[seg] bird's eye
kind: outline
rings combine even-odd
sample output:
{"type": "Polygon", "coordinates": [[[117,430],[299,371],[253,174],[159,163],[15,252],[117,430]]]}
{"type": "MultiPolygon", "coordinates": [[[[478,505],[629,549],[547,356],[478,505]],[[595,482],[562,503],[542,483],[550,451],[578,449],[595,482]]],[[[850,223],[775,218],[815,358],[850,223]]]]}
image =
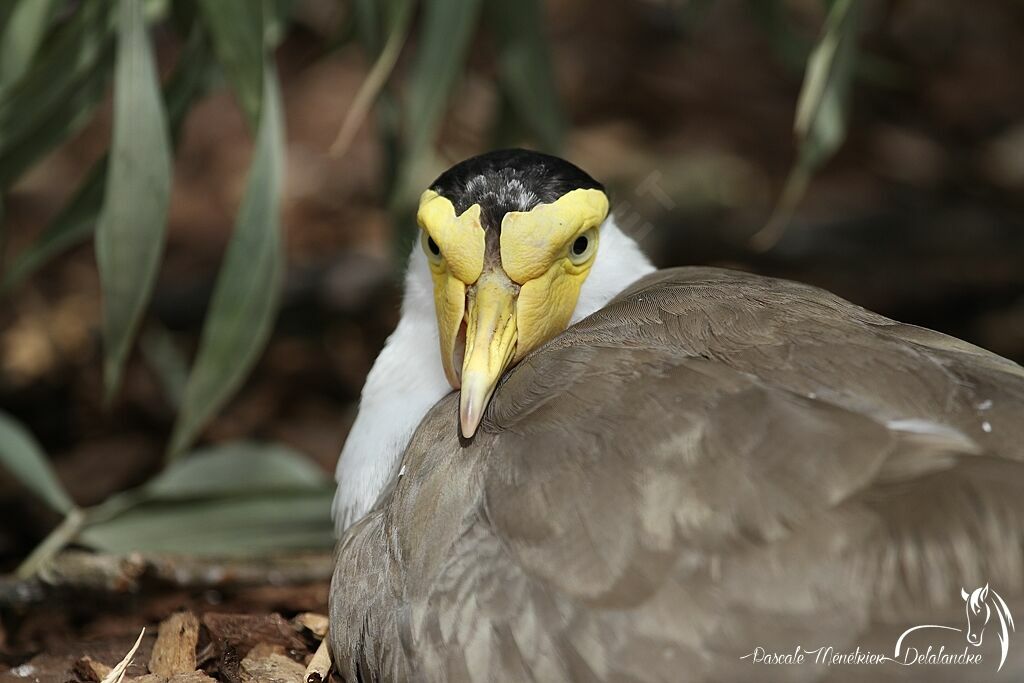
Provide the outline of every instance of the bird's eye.
{"type": "Polygon", "coordinates": [[[568,259],[574,264],[581,265],[590,259],[596,249],[597,241],[597,236],[596,229],[591,229],[576,237],[569,247],[568,259]]]}
{"type": "Polygon", "coordinates": [[[430,235],[424,232],[422,242],[424,250],[430,260],[436,262],[440,261],[441,255],[441,251],[439,246],[430,235]]]}

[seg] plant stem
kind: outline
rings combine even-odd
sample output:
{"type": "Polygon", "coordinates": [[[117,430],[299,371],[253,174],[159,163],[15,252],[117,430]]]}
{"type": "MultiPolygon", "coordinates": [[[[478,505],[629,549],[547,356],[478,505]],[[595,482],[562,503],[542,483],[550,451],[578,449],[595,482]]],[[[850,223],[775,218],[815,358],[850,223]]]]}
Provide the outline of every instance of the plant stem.
{"type": "Polygon", "coordinates": [[[86,520],[86,516],[84,511],[76,507],[67,514],[64,519],[29,555],[17,568],[15,574],[20,579],[27,579],[35,575],[51,561],[67,544],[74,540],[86,520]]]}

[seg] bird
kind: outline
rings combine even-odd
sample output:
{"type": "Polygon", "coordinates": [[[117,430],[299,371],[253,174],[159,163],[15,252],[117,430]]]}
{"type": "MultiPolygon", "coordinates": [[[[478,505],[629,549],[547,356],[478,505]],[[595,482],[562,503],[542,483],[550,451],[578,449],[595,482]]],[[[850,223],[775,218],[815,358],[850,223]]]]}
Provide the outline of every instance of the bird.
{"type": "Polygon", "coordinates": [[[1024,673],[1024,644],[1014,650],[1012,614],[1024,596],[1024,367],[952,336],[883,317],[809,284],[701,265],[657,270],[616,221],[605,187],[568,160],[516,148],[490,152],[457,163],[422,192],[417,213],[419,236],[405,275],[400,320],[367,376],[355,421],[338,462],[334,517],[340,535],[330,593],[330,648],[345,681],[793,681],[1018,680],[1024,673]],[[981,606],[991,615],[987,627],[977,620],[981,606]]]}

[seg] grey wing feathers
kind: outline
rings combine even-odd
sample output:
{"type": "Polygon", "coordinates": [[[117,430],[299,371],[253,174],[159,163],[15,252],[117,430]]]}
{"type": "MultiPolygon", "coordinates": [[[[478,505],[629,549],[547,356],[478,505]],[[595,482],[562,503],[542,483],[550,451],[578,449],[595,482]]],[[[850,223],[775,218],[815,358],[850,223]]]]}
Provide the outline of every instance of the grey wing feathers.
{"type": "MultiPolygon", "coordinates": [[[[739,658],[757,645],[783,652],[815,641],[841,648],[869,642],[888,649],[905,624],[942,613],[958,626],[964,610],[958,589],[990,582],[1014,605],[1023,595],[1024,373],[1019,366],[965,343],[883,318],[812,287],[725,271],[692,268],[657,272],[530,356],[505,378],[472,444],[458,443],[454,397],[442,401],[423,422],[405,456],[406,473],[381,505],[345,539],[335,577],[350,605],[331,613],[335,653],[364,659],[382,680],[490,681],[494,680],[583,681],[858,680],[856,668],[814,666],[766,670],[739,658]]],[[[913,668],[897,667],[888,674],[901,681],[913,668]]]]}

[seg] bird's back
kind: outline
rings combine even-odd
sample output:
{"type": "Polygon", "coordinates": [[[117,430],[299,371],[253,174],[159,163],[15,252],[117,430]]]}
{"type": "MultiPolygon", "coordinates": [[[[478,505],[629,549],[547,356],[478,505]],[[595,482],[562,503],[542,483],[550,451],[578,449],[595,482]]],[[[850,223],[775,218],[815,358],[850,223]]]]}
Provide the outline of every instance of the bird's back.
{"type": "MultiPolygon", "coordinates": [[[[767,653],[830,646],[839,652],[859,646],[888,654],[904,629],[931,619],[962,628],[964,605],[959,589],[988,583],[1014,606],[1023,594],[1024,368],[983,350],[935,332],[891,321],[810,286],[716,269],[686,268],[656,272],[523,360],[500,385],[473,442],[459,443],[455,396],[441,401],[421,424],[403,459],[403,474],[374,510],[342,539],[332,594],[332,640],[341,671],[351,680],[717,681],[911,679],[917,676],[984,679],[995,671],[996,639],[984,643],[985,663],[976,669],[951,667],[766,666],[741,658],[759,646],[767,653]]],[[[963,634],[937,629],[925,639],[963,650],[963,634]]],[[[1024,671],[1012,651],[1003,671],[1024,671]]]]}

